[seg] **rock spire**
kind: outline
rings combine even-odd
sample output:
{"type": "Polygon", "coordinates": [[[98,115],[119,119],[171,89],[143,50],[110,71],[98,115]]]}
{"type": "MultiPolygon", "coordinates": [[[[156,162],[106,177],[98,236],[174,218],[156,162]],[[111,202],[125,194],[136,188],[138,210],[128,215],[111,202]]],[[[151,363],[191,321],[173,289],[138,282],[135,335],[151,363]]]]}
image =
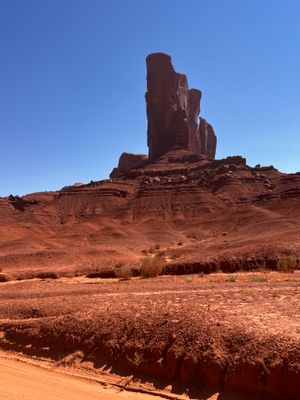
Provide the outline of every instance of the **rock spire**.
{"type": "Polygon", "coordinates": [[[187,149],[197,154],[208,156],[210,158],[214,158],[216,149],[216,138],[212,126],[203,119],[199,119],[201,94],[201,90],[193,89],[189,90],[187,78],[184,74],[178,73],[174,70],[170,56],[163,53],[154,53],[149,55],[146,60],[147,68],[147,87],[146,98],[148,125],[148,136],[149,160],[154,161],[169,150],[177,146],[187,149]]]}

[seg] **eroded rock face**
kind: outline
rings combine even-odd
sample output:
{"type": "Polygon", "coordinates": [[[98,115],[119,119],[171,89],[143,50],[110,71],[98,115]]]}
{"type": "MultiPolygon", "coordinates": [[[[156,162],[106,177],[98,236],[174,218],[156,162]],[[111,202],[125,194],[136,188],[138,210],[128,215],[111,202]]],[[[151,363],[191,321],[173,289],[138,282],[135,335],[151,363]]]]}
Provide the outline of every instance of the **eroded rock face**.
{"type": "Polygon", "coordinates": [[[197,154],[205,155],[211,158],[215,157],[216,142],[214,133],[211,125],[207,124],[204,130],[205,134],[205,147],[201,143],[201,131],[199,131],[198,119],[200,110],[201,91],[196,89],[188,89],[188,83],[185,75],[178,73],[174,70],[170,56],[163,53],[153,53],[148,56],[146,60],[147,66],[147,88],[146,96],[148,124],[148,136],[149,160],[154,161],[171,149],[177,146],[187,149],[197,154]]]}
{"type": "Polygon", "coordinates": [[[155,160],[175,146],[187,148],[189,135],[188,112],[188,85],[186,76],[182,74],[176,73],[172,65],[171,57],[162,53],[155,53],[149,55],[146,60],[147,66],[147,88],[146,97],[148,124],[148,136],[149,160],[155,160]]]}
{"type": "MultiPolygon", "coordinates": [[[[201,118],[199,124],[200,104],[202,94],[200,90],[196,89],[189,89],[187,78],[184,74],[177,73],[173,67],[171,57],[163,53],[152,53],[146,58],[147,70],[147,91],[145,95],[148,124],[147,138],[149,151],[149,162],[155,162],[162,156],[171,150],[178,149],[188,150],[198,156],[205,156],[211,159],[215,159],[216,145],[217,141],[212,126],[206,122],[206,120],[201,118]]],[[[120,158],[118,167],[113,169],[110,175],[111,178],[115,178],[138,166],[147,159],[145,155],[127,153],[123,153],[120,158]]]]}
{"type": "Polygon", "coordinates": [[[123,152],[119,158],[118,167],[113,169],[113,170],[110,175],[111,178],[114,178],[128,171],[133,168],[140,166],[143,162],[147,161],[148,157],[146,155],[140,154],[135,154],[131,153],[123,152]]]}
{"type": "Polygon", "coordinates": [[[200,154],[204,154],[208,156],[209,158],[214,159],[215,157],[217,141],[217,138],[214,132],[213,128],[205,119],[201,118],[200,119],[199,129],[200,143],[200,154]]]}
{"type": "Polygon", "coordinates": [[[200,148],[200,139],[198,122],[200,110],[200,102],[202,94],[200,90],[194,89],[190,89],[188,92],[188,107],[189,129],[189,141],[188,146],[190,150],[197,154],[201,153],[200,148]]]}

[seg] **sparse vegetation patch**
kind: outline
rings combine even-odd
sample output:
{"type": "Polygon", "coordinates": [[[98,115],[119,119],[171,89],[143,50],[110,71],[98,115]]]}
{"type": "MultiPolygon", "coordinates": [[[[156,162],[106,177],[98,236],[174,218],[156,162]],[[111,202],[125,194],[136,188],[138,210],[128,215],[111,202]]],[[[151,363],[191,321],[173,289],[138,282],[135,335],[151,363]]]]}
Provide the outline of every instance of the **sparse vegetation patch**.
{"type": "Polygon", "coordinates": [[[252,282],[266,282],[267,280],[267,278],[265,274],[261,275],[257,274],[253,275],[251,275],[250,278],[252,282]]]}
{"type": "Polygon", "coordinates": [[[114,270],[116,277],[120,279],[121,280],[130,280],[133,275],[132,270],[129,266],[122,262],[115,264],[114,270]]]}
{"type": "Polygon", "coordinates": [[[281,256],[277,263],[277,270],[281,272],[288,273],[292,273],[297,269],[298,261],[297,256],[293,254],[289,254],[291,255],[285,255],[281,256]]]}
{"type": "Polygon", "coordinates": [[[236,275],[230,275],[227,279],[226,281],[229,282],[236,282],[238,278],[237,277],[236,275]]]}
{"type": "Polygon", "coordinates": [[[157,255],[152,257],[150,256],[146,257],[142,260],[141,267],[140,271],[141,277],[146,278],[155,277],[161,274],[163,271],[166,264],[165,259],[162,257],[157,255]]]}

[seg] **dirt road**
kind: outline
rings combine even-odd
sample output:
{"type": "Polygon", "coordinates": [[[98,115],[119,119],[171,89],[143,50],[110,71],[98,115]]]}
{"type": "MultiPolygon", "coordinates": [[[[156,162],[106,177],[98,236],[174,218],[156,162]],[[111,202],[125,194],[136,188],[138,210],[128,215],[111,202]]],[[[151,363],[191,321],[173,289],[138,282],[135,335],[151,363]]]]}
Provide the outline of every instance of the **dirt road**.
{"type": "MultiPolygon", "coordinates": [[[[12,360],[0,357],[0,400],[7,400],[65,400],[65,399],[72,400],[131,400],[154,399],[153,396],[142,394],[116,390],[111,388],[107,389],[95,382],[52,371],[39,367],[30,365],[16,360],[12,360]]],[[[161,398],[156,396],[155,399],[161,398]]]]}

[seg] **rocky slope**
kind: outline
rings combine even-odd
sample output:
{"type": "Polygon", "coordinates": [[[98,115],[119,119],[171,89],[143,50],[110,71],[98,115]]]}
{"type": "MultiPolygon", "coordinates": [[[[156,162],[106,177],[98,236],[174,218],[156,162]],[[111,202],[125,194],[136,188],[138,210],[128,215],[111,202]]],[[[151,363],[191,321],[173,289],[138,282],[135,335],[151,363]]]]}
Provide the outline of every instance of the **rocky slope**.
{"type": "Polygon", "coordinates": [[[1,266],[8,270],[51,268],[66,271],[88,267],[105,267],[122,259],[136,265],[144,250],[156,244],[172,259],[171,265],[189,262],[198,262],[213,258],[230,259],[234,257],[245,259],[262,257],[266,254],[286,251],[296,254],[300,251],[299,235],[300,231],[300,173],[284,174],[271,167],[250,168],[242,157],[229,157],[223,160],[211,160],[178,148],[169,152],[155,162],[128,171],[118,178],[77,186],[71,186],[54,193],[34,194],[16,199],[12,197],[1,199],[0,252],[1,266]]]}

